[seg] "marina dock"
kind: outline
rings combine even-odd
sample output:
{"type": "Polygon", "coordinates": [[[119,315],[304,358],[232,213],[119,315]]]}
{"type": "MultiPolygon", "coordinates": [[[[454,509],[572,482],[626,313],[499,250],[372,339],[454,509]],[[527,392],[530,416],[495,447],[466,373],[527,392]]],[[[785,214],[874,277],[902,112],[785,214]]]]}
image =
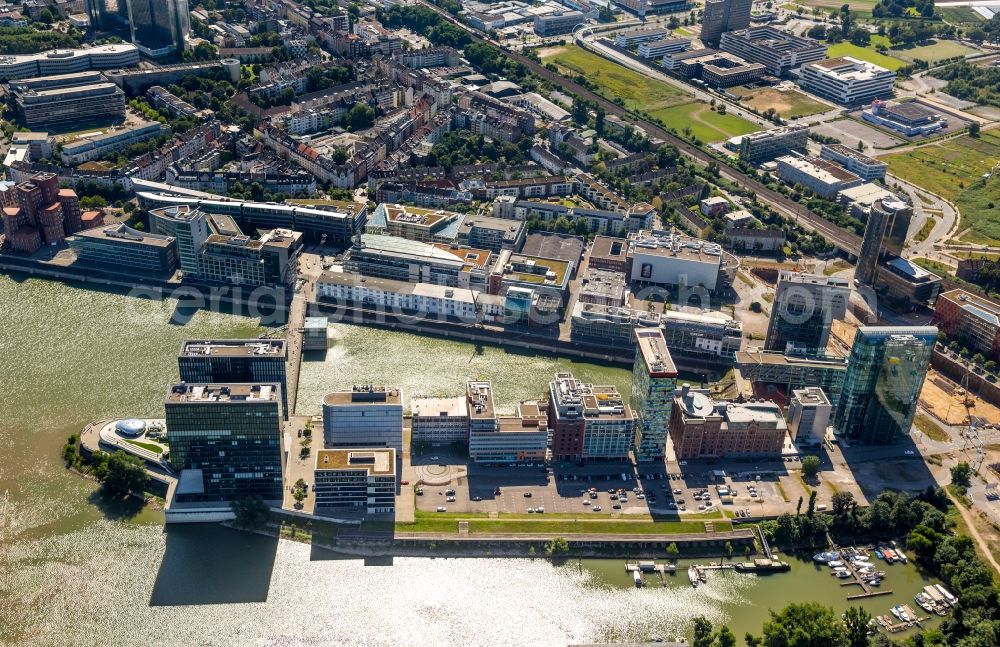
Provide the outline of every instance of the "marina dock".
{"type": "Polygon", "coordinates": [[[675,564],[661,563],[657,563],[653,561],[640,561],[638,562],[626,562],[625,566],[626,572],[632,573],[634,579],[637,587],[642,586],[642,573],[658,574],[662,584],[665,580],[666,573],[672,574],[676,573],[677,568],[675,564]]]}

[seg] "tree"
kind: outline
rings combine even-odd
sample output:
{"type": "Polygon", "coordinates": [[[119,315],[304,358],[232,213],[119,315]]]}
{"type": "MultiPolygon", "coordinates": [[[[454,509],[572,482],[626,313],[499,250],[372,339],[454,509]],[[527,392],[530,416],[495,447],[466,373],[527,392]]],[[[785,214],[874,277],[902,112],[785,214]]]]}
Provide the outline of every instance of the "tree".
{"type": "Polygon", "coordinates": [[[845,613],[843,618],[847,636],[848,644],[852,647],[868,647],[870,643],[870,622],[872,618],[869,613],[862,608],[852,606],[845,613]]]}
{"type": "Polygon", "coordinates": [[[306,497],[306,490],[307,484],[303,478],[299,478],[295,483],[293,487],[293,497],[297,503],[301,503],[306,497]]]}
{"type": "Polygon", "coordinates": [[[815,509],[815,504],[817,496],[817,493],[814,489],[810,494],[806,516],[811,519],[813,518],[815,509]]]}
{"type": "Polygon", "coordinates": [[[736,637],[733,633],[727,626],[723,626],[716,634],[713,643],[713,647],[736,647],[736,637]]]}
{"type": "Polygon", "coordinates": [[[800,495],[797,505],[796,510],[796,516],[800,516],[801,514],[801,509],[804,502],[804,498],[800,495]]]}
{"type": "Polygon", "coordinates": [[[821,465],[820,459],[814,455],[810,455],[802,458],[802,465],[803,477],[810,480],[815,479],[819,473],[821,465]]]}
{"type": "Polygon", "coordinates": [[[977,138],[980,136],[980,132],[981,128],[978,122],[973,121],[969,123],[968,129],[968,133],[970,137],[977,138]]]}
{"type": "Polygon", "coordinates": [[[137,457],[129,455],[122,450],[118,450],[109,456],[107,464],[107,471],[103,479],[103,485],[111,491],[123,495],[142,495],[148,483],[149,477],[145,470],[143,461],[137,457]]]}
{"type": "Polygon", "coordinates": [[[780,613],[770,612],[770,620],[763,625],[761,647],[848,647],[849,643],[844,625],[840,623],[831,609],[818,603],[805,603],[788,605],[780,613]]]}
{"type": "Polygon", "coordinates": [[[708,619],[703,616],[696,616],[693,621],[693,632],[692,647],[712,647],[713,638],[712,634],[713,628],[712,624],[708,619]]]}
{"type": "Polygon", "coordinates": [[[269,515],[269,508],[259,496],[253,496],[234,500],[229,504],[235,515],[234,524],[239,528],[250,530],[262,528],[267,522],[269,515]]]}
{"type": "Polygon", "coordinates": [[[727,557],[731,559],[734,551],[734,547],[733,547],[732,543],[727,541],[725,545],[724,549],[726,553],[727,557]]]}
{"type": "Polygon", "coordinates": [[[971,477],[972,471],[970,465],[966,462],[961,462],[951,468],[951,479],[953,484],[965,488],[969,487],[971,483],[971,477]]]}
{"type": "Polygon", "coordinates": [[[666,548],[666,553],[671,560],[676,560],[679,553],[679,548],[676,542],[671,542],[666,548]]]}
{"type": "Polygon", "coordinates": [[[567,554],[569,547],[567,540],[562,537],[556,537],[545,543],[544,549],[547,556],[554,557],[567,554]]]}

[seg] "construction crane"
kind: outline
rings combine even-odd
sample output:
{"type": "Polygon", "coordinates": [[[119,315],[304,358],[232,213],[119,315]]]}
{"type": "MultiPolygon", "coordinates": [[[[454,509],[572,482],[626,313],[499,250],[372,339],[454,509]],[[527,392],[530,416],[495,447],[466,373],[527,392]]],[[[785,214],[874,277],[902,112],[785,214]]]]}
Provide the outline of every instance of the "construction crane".
{"type": "Polygon", "coordinates": [[[976,450],[976,455],[970,466],[974,472],[978,473],[985,459],[985,445],[978,433],[978,419],[972,414],[975,406],[975,397],[970,393],[969,386],[971,368],[966,365],[966,370],[962,378],[960,393],[962,404],[966,412],[965,424],[966,428],[963,434],[963,452],[971,444],[976,450]]]}

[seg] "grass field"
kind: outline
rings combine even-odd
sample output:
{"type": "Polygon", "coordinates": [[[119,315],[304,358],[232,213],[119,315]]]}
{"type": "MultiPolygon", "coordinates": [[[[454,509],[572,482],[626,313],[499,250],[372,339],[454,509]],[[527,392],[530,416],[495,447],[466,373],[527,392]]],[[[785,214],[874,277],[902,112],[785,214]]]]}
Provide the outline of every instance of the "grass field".
{"type": "Polygon", "coordinates": [[[1000,136],[984,131],[979,138],[964,136],[944,142],[880,158],[889,163],[891,173],[954,202],[961,213],[960,230],[971,229],[961,240],[990,245],[1000,242],[1000,180],[995,174],[987,180],[980,179],[983,174],[989,172],[1000,160],[1000,136]]]}
{"type": "Polygon", "coordinates": [[[843,56],[848,56],[869,62],[885,68],[894,71],[907,64],[900,59],[878,53],[873,47],[861,47],[845,41],[832,45],[828,49],[828,57],[833,58],[843,56]]]}
{"type": "Polygon", "coordinates": [[[946,59],[969,54],[977,51],[956,41],[937,40],[932,44],[908,48],[902,48],[890,50],[892,55],[909,62],[919,59],[932,63],[946,59]]]}
{"type": "MultiPolygon", "coordinates": [[[[488,519],[486,514],[468,513],[442,513],[415,511],[415,523],[395,523],[395,530],[401,532],[428,532],[457,533],[459,520],[469,521],[469,533],[544,533],[575,534],[610,533],[619,534],[658,534],[701,533],[705,531],[704,521],[712,521],[716,531],[730,531],[733,525],[717,512],[706,515],[697,515],[697,520],[669,521],[653,521],[645,517],[634,517],[611,518],[610,513],[550,514],[538,515],[516,514],[500,514],[499,519],[488,519]]],[[[368,530],[387,529],[369,525],[368,530]]]]}
{"type": "Polygon", "coordinates": [[[709,105],[699,102],[694,102],[656,110],[649,112],[653,117],[661,119],[667,126],[681,132],[688,126],[691,130],[692,135],[705,142],[715,142],[724,140],[734,136],[759,131],[759,127],[743,118],[730,114],[720,114],[712,110],[709,105]]]}
{"type": "Polygon", "coordinates": [[[959,25],[960,24],[976,25],[983,22],[983,18],[969,7],[947,7],[941,8],[939,7],[934,10],[943,20],[951,24],[959,25]]]}
{"type": "Polygon", "coordinates": [[[770,108],[774,108],[779,115],[786,118],[795,118],[817,114],[833,109],[832,105],[816,100],[796,90],[779,90],[775,88],[746,88],[741,86],[730,90],[734,93],[742,95],[741,103],[763,113],[770,108]]]}
{"type": "Polygon", "coordinates": [[[914,425],[931,440],[939,442],[943,442],[949,440],[948,434],[941,429],[938,424],[929,417],[923,414],[917,414],[914,420],[914,425]]]}
{"type": "Polygon", "coordinates": [[[551,62],[571,74],[581,74],[598,86],[601,94],[610,99],[621,98],[629,109],[651,111],[690,102],[694,98],[689,94],[667,83],[653,79],[573,45],[551,52],[541,60],[546,63],[551,62]]]}
{"type": "Polygon", "coordinates": [[[629,109],[645,111],[681,133],[685,127],[690,127],[692,135],[706,142],[717,142],[734,136],[760,130],[757,126],[737,116],[728,114],[721,115],[711,110],[707,104],[693,100],[691,95],[667,83],[653,79],[586,51],[576,46],[569,46],[548,52],[543,58],[544,63],[552,62],[565,71],[574,74],[584,74],[587,79],[597,84],[599,93],[610,99],[621,98],[629,109]]]}

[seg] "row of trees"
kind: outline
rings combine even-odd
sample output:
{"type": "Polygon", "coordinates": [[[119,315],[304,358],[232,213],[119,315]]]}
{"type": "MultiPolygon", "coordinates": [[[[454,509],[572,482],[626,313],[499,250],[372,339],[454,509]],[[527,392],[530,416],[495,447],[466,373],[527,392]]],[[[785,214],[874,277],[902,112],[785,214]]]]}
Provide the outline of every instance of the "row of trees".
{"type": "MultiPolygon", "coordinates": [[[[760,636],[746,633],[744,640],[747,647],[868,647],[874,643],[870,633],[871,616],[861,607],[851,607],[844,613],[843,618],[838,618],[832,609],[818,603],[789,604],[779,612],[770,611],[768,620],[764,622],[760,636]]],[[[715,632],[711,622],[702,616],[694,619],[692,647],[736,647],[737,637],[725,625],[715,632]]]]}
{"type": "Polygon", "coordinates": [[[69,437],[62,451],[62,458],[68,467],[87,471],[101,483],[106,492],[114,496],[132,496],[143,497],[149,483],[149,478],[142,460],[119,450],[109,454],[101,451],[94,452],[89,459],[84,459],[78,449],[79,437],[74,434],[69,437]]]}

